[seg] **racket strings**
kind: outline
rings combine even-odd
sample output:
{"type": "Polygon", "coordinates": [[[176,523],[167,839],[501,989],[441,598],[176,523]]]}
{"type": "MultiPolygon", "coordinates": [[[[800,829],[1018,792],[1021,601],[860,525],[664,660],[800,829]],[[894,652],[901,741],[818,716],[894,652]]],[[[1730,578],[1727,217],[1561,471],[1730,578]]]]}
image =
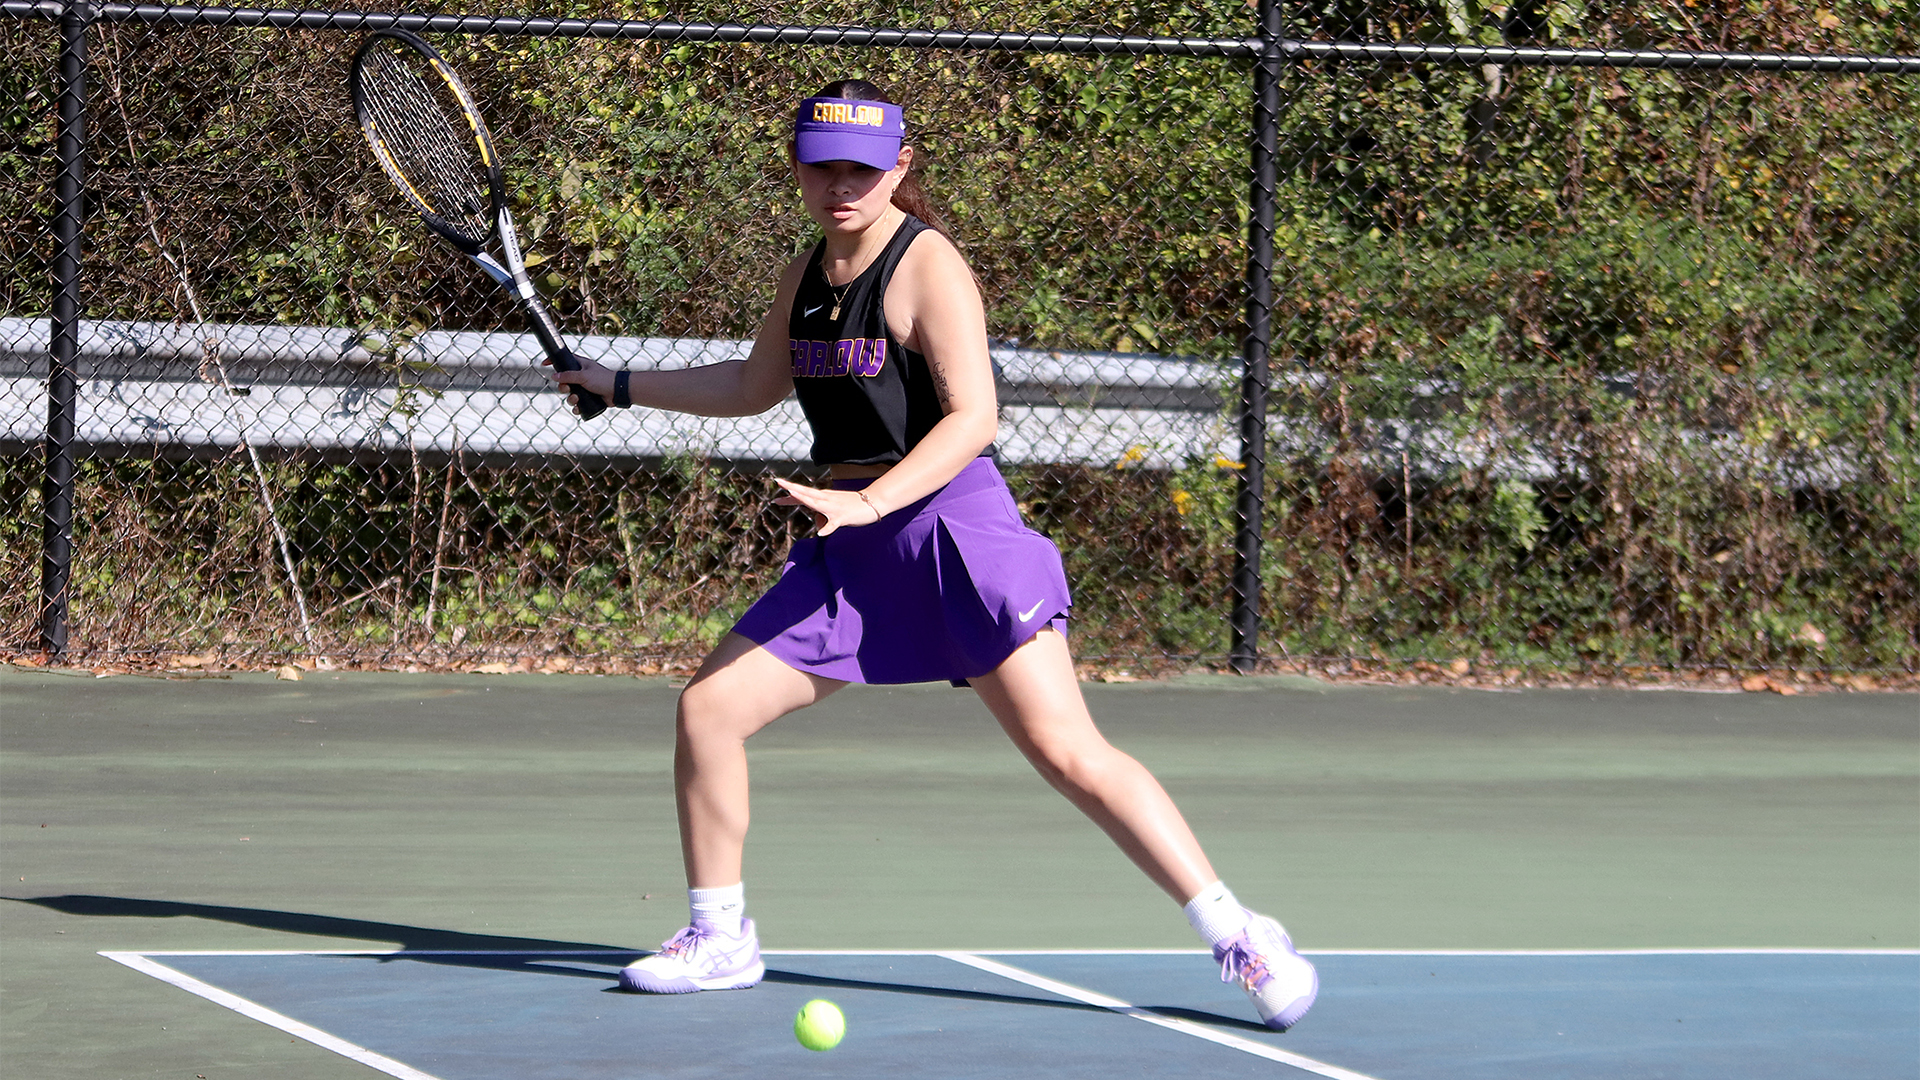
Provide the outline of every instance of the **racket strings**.
{"type": "Polygon", "coordinates": [[[363,95],[372,131],[405,188],[429,211],[471,242],[484,242],[494,230],[490,176],[477,138],[465,119],[465,108],[456,101],[449,103],[452,92],[438,75],[418,70],[425,60],[408,51],[411,65],[390,49],[373,49],[361,71],[363,95]]]}

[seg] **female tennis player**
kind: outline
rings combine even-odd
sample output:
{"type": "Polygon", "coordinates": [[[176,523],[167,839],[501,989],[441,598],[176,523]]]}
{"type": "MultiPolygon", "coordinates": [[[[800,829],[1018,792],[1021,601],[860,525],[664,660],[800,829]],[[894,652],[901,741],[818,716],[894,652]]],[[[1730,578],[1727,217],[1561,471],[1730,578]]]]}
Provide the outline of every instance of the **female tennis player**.
{"type": "Polygon", "coordinates": [[[817,533],[794,544],[781,577],[708,656],[679,699],[674,777],[692,915],[687,928],[620,974],[628,989],[662,994],[752,987],[764,974],[755,925],[745,917],[742,860],[750,808],[745,740],[784,714],[818,702],[849,682],[898,683],[944,680],[971,687],[1042,776],[1099,825],[1138,866],[1179,904],[1221,965],[1222,979],[1243,986],[1267,1026],[1282,1031],[1299,1021],[1317,997],[1318,977],[1277,921],[1244,909],[1217,876],[1176,806],[1150,772],[1099,733],[1079,691],[1064,632],[1071,600],[1058,549],[1025,526],[995,463],[997,410],[982,300],[964,259],[936,223],[914,174],[900,109],[869,82],[836,82],[798,105],[790,151],[802,201],[825,237],[788,265],[747,359],[673,371],[615,372],[593,363],[553,377],[612,402],[707,415],[753,415],[796,393],[813,433],[812,460],[829,468],[832,486],[818,488],[782,480],[781,503],[809,510],[817,533]]]}

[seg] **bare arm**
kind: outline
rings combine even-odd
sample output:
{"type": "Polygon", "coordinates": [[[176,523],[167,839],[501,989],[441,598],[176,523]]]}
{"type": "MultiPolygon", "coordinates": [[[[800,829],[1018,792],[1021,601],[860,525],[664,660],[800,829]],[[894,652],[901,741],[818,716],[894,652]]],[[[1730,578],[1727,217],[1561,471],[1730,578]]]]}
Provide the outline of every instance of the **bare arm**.
{"type": "MultiPolygon", "coordinates": [[[[804,256],[790,264],[782,276],[775,300],[761,326],[750,354],[744,361],[729,361],[684,369],[630,372],[629,395],[635,406],[709,416],[745,416],[766,412],[792,391],[790,352],[787,331],[791,303],[805,265],[804,256]]],[[[593,361],[583,360],[579,371],[551,373],[555,381],[567,386],[578,385],[611,401],[616,372],[593,361]]]]}
{"type": "Polygon", "coordinates": [[[929,231],[919,235],[900,263],[885,298],[889,328],[896,338],[925,357],[945,414],[907,455],[860,493],[814,489],[782,481],[790,496],[780,501],[806,506],[816,514],[822,536],[843,525],[871,524],[883,515],[926,496],[946,485],[996,437],[998,422],[997,401],[987,341],[983,305],[973,277],[957,250],[939,233],[929,231]]]}
{"type": "Polygon", "coordinates": [[[890,324],[905,345],[924,355],[946,414],[911,451],[864,492],[884,513],[915,501],[943,487],[995,439],[998,425],[997,399],[988,347],[983,304],[973,277],[960,254],[944,236],[930,230],[918,237],[904,258],[886,299],[890,324]]]}

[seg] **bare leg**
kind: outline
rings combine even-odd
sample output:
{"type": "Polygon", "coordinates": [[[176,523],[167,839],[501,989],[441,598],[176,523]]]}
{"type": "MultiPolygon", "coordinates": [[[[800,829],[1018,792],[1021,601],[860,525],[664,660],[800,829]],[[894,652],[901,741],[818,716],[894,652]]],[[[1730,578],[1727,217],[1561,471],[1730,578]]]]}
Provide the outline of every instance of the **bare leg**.
{"type": "Polygon", "coordinates": [[[1099,825],[1135,864],[1176,901],[1183,905],[1218,878],[1172,799],[1144,766],[1106,741],[1093,722],[1080,692],[1064,636],[1047,628],[1019,648],[994,672],[970,682],[1017,746],[1047,781],[1099,825]]]}
{"type": "Polygon", "coordinates": [[[795,670],[746,638],[730,633],[711,653],[680,696],[677,712],[675,775],[679,822],[689,888],[726,887],[742,880],[742,853],[749,820],[748,767],[745,740],[778,717],[823,699],[846,684],[795,670]]]}

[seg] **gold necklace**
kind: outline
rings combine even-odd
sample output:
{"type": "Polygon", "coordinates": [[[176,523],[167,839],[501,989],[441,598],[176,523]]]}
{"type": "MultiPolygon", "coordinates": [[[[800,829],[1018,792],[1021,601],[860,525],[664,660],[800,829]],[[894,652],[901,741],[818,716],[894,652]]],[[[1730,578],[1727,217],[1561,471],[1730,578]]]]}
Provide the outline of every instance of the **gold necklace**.
{"type": "Polygon", "coordinates": [[[838,320],[841,315],[841,310],[843,302],[852,285],[858,276],[843,285],[835,287],[828,275],[822,264],[819,272],[833,299],[833,305],[829,314],[830,320],[838,320]]]}
{"type": "MultiPolygon", "coordinates": [[[[859,274],[842,286],[835,287],[827,273],[824,260],[818,265],[821,278],[834,298],[834,302],[829,314],[830,319],[839,320],[843,302],[852,285],[859,278],[859,274]]],[[[859,253],[856,251],[856,261],[859,253]]],[[[862,237],[863,243],[866,237],[862,237]]]]}

